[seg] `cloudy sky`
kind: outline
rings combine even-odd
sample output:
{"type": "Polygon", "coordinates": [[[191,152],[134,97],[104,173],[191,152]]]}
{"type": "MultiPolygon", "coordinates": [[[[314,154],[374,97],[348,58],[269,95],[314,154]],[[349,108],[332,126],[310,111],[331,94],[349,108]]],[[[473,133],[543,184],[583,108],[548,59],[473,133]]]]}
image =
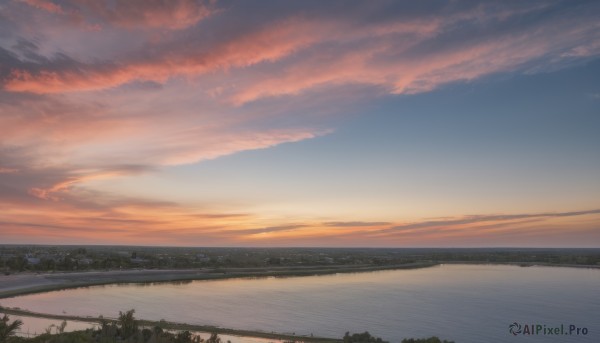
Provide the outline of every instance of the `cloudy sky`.
{"type": "Polygon", "coordinates": [[[600,1],[317,1],[5,0],[0,2],[0,243],[185,245],[190,246],[541,246],[600,247],[600,1]]]}

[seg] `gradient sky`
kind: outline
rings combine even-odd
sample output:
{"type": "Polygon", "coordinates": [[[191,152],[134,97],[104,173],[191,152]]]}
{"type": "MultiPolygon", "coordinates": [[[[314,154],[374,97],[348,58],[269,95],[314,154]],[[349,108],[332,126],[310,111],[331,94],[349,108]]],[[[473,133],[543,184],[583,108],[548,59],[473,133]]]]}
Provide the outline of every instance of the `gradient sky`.
{"type": "Polygon", "coordinates": [[[457,246],[600,247],[600,1],[315,1],[5,0],[0,3],[0,243],[181,245],[186,246],[325,246],[452,247],[457,246]]]}

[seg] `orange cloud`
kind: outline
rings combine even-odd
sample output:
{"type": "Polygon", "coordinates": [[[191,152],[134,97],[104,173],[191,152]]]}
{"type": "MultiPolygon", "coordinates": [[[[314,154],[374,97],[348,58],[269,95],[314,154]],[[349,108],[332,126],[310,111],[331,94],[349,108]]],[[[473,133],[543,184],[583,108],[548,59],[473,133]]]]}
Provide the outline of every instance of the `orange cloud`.
{"type": "Polygon", "coordinates": [[[8,242],[17,241],[18,237],[37,237],[42,243],[57,240],[63,242],[91,242],[110,244],[227,245],[334,246],[488,246],[494,245],[529,246],[559,244],[563,238],[575,245],[586,245],[586,240],[597,241],[600,210],[547,213],[530,213],[499,215],[480,215],[418,221],[404,224],[399,222],[354,222],[334,221],[322,222],[311,220],[289,222],[284,218],[276,218],[258,213],[246,213],[238,211],[233,206],[228,210],[201,209],[173,203],[121,197],[76,188],[68,191],[61,189],[54,190],[61,197],[60,201],[32,200],[27,207],[0,197],[0,234],[8,242]],[[563,230],[564,225],[571,227],[568,231],[563,230]]]}

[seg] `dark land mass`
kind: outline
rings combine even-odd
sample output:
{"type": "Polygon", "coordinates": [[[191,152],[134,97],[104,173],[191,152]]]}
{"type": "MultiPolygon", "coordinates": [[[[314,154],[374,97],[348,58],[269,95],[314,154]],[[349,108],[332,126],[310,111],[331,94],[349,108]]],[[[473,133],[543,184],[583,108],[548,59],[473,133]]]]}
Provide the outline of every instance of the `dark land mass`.
{"type": "Polygon", "coordinates": [[[600,266],[600,248],[577,249],[573,248],[230,248],[119,246],[54,246],[32,245],[0,245],[0,271],[6,274],[25,272],[48,272],[99,271],[131,269],[198,269],[288,267],[381,266],[428,262],[433,263],[459,262],[464,263],[512,263],[581,266],[600,266]]]}

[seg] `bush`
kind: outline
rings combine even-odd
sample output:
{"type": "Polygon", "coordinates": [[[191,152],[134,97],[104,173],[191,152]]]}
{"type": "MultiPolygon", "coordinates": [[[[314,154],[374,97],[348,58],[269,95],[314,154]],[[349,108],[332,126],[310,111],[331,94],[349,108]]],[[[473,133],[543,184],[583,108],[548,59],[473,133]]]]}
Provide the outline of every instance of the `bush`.
{"type": "Polygon", "coordinates": [[[416,338],[404,339],[400,342],[402,343],[454,343],[454,341],[441,340],[437,337],[433,336],[433,337],[428,338],[414,339],[416,338]]]}
{"type": "Polygon", "coordinates": [[[390,343],[381,339],[382,338],[372,336],[369,332],[357,333],[350,335],[349,332],[346,332],[344,337],[343,338],[344,343],[390,343]]]}

